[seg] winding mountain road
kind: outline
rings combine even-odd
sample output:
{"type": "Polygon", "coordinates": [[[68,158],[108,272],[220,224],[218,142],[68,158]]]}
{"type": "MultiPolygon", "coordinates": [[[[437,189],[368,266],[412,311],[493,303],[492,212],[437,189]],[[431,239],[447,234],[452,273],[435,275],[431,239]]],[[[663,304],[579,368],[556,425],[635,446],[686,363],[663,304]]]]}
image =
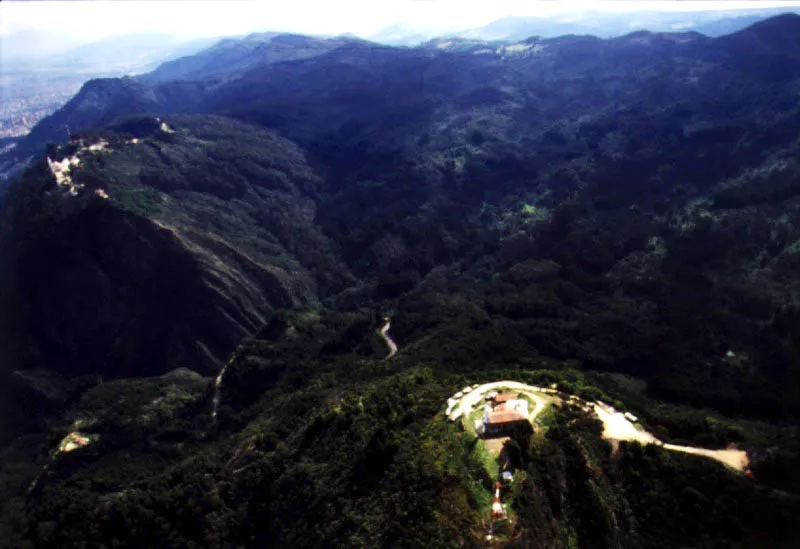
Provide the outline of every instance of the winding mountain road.
{"type": "Polygon", "coordinates": [[[212,421],[216,423],[218,412],[219,406],[221,399],[221,387],[224,376],[229,364],[228,362],[221,370],[217,377],[215,378],[212,411],[212,421]]]}
{"type": "Polygon", "coordinates": [[[398,347],[391,337],[388,332],[390,328],[390,318],[385,316],[385,325],[381,328],[380,333],[384,339],[389,349],[389,354],[385,357],[385,361],[391,359],[398,351],[398,347]]]}

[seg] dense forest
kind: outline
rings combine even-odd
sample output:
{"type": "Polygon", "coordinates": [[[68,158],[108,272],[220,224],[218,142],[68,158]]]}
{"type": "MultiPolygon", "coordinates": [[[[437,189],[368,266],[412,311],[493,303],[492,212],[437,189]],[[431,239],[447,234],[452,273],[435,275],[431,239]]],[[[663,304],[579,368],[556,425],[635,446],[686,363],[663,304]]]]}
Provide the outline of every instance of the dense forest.
{"type": "Polygon", "coordinates": [[[502,539],[511,547],[792,547],[800,542],[790,520],[800,511],[800,328],[800,184],[799,143],[800,16],[781,16],[728,36],[638,33],[610,40],[573,36],[503,45],[461,39],[396,49],[359,40],[270,35],[231,62],[226,47],[165,65],[148,77],[91,81],[71,102],[40,125],[19,147],[40,153],[4,197],[0,219],[0,299],[3,468],[0,472],[0,538],[11,547],[451,547],[484,545],[493,486],[480,440],[443,415],[448,397],[463,386],[505,379],[553,387],[561,393],[635,412],[643,427],[669,443],[746,449],[751,465],[747,477],[706,458],[602,438],[602,424],[580,406],[556,406],[533,433],[516,433],[502,450],[517,472],[508,500],[514,516],[502,539]],[[388,317],[400,352],[388,361],[379,330],[388,317]],[[71,432],[87,433],[79,450],[57,451],[71,432]],[[76,129],[68,142],[55,143],[55,129],[66,123],[76,129]]]}
{"type": "MultiPolygon", "coordinates": [[[[492,486],[475,439],[444,418],[441,405],[454,388],[473,381],[514,378],[533,383],[555,383],[589,397],[614,399],[571,365],[542,358],[515,365],[489,362],[494,346],[476,341],[472,332],[436,333],[437,340],[459,339],[485,361],[468,376],[440,365],[438,359],[423,351],[401,352],[394,361],[384,362],[369,318],[308,310],[278,313],[261,334],[240,344],[229,363],[218,422],[211,421],[211,386],[191,370],[177,371],[162,377],[106,383],[90,389],[48,434],[22,439],[5,451],[6,457],[37,456],[4,473],[4,531],[17,547],[65,547],[79,541],[91,546],[140,545],[174,547],[205,546],[479,546],[487,525],[486,506],[492,486]],[[51,458],[34,449],[55,447],[64,432],[78,424],[98,440],[81,450],[51,458]],[[14,476],[37,476],[34,484],[14,495],[14,476]]],[[[665,450],[626,442],[613,455],[598,421],[579,408],[565,407],[554,413],[547,430],[513,438],[507,445],[519,478],[512,495],[517,521],[509,546],[655,547],[783,544],[789,547],[798,541],[790,524],[800,504],[797,497],[748,480],[703,457],[675,455],[665,450]]],[[[769,435],[753,428],[724,434],[752,440],[769,435]]],[[[501,337],[496,345],[512,343],[501,337]]]]}

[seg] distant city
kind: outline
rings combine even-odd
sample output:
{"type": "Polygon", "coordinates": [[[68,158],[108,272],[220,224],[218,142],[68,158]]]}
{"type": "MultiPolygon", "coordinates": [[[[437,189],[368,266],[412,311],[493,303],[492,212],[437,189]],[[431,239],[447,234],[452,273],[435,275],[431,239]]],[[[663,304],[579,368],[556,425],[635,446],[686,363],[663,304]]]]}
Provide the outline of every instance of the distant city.
{"type": "MultiPolygon", "coordinates": [[[[61,67],[48,67],[37,69],[3,71],[0,80],[0,139],[24,136],[41,120],[58,109],[77,93],[86,81],[94,78],[117,77],[133,73],[130,69],[104,70],[105,67],[79,69],[69,65],[61,67]]],[[[131,66],[125,68],[136,69],[139,67],[131,66]]]]}
{"type": "Polygon", "coordinates": [[[0,138],[23,137],[41,120],[59,108],[78,92],[84,80],[83,78],[70,79],[62,77],[52,78],[38,78],[35,85],[25,85],[24,81],[15,81],[15,84],[7,85],[4,81],[0,91],[0,138]]]}
{"type": "MultiPolygon", "coordinates": [[[[197,52],[218,40],[213,38],[187,40],[183,41],[168,36],[132,34],[104,40],[96,43],[72,48],[58,54],[41,54],[30,57],[14,56],[11,52],[25,49],[5,38],[2,62],[0,66],[0,139],[16,138],[24,136],[40,121],[60,108],[75,95],[86,81],[97,78],[106,78],[140,74],[154,70],[161,62],[197,52]]],[[[26,34],[25,40],[35,39],[26,34]]]]}

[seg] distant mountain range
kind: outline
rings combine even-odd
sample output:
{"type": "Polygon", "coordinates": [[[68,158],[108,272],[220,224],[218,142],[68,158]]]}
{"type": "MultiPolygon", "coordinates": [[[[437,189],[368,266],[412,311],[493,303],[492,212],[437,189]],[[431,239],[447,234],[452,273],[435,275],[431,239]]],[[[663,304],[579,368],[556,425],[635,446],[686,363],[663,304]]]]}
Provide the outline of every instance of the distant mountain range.
{"type": "MultiPolygon", "coordinates": [[[[140,74],[153,70],[161,63],[195,53],[219,41],[215,48],[230,51],[217,58],[214,50],[180,60],[148,76],[152,80],[177,77],[182,73],[196,73],[206,58],[214,57],[221,65],[217,68],[206,64],[205,73],[224,72],[226,62],[244,70],[251,50],[264,47],[263,42],[278,33],[255,33],[246,37],[190,39],[155,33],[141,33],[107,38],[93,43],[77,45],[75,36],[37,31],[22,31],[3,37],[2,60],[0,71],[0,96],[4,105],[0,109],[0,138],[14,139],[26,133],[33,124],[62,104],[78,90],[80,84],[91,78],[140,74]]],[[[406,24],[393,25],[365,38],[378,43],[399,46],[418,45],[435,38],[457,38],[494,41],[518,41],[534,36],[546,38],[572,34],[605,37],[619,36],[638,30],[658,32],[693,31],[712,37],[736,31],[765,18],[790,9],[761,9],[689,12],[638,12],[622,14],[596,13],[589,12],[548,17],[506,17],[476,29],[419,28],[406,24]]],[[[273,47],[271,55],[279,57],[294,53],[279,53],[273,47]]],[[[356,39],[351,33],[331,38],[356,39]]],[[[0,158],[0,173],[6,171],[0,158]]],[[[312,49],[306,55],[316,54],[312,49]]],[[[285,49],[296,48],[288,44],[285,49]]]]}
{"type": "Polygon", "coordinates": [[[34,124],[61,106],[78,91],[83,83],[94,78],[141,74],[155,69],[160,63],[196,52],[213,44],[216,38],[184,39],[162,34],[135,34],[112,37],[88,44],[75,45],[60,36],[30,31],[3,36],[0,51],[0,137],[12,141],[27,133],[34,124]]]}
{"type": "Polygon", "coordinates": [[[189,79],[194,80],[212,79],[216,77],[229,80],[259,64],[265,64],[313,57],[341,46],[346,43],[361,40],[356,37],[338,37],[322,40],[308,36],[267,32],[265,33],[254,33],[242,38],[228,38],[220,40],[210,47],[195,54],[161,64],[157,69],[140,77],[140,81],[150,83],[189,79]]]}
{"type": "Polygon", "coordinates": [[[64,64],[81,67],[93,67],[96,72],[101,72],[109,67],[124,67],[137,72],[144,72],[155,68],[154,63],[160,63],[175,57],[184,56],[209,46],[219,38],[183,38],[172,35],[156,33],[136,33],[109,37],[87,43],[76,43],[74,38],[41,31],[21,31],[4,36],[0,53],[3,65],[0,75],[11,70],[33,70],[37,68],[58,66],[64,64]]]}
{"type": "Polygon", "coordinates": [[[572,14],[543,17],[510,16],[502,18],[478,28],[452,32],[444,32],[440,29],[430,30],[421,30],[409,25],[392,25],[369,37],[373,41],[393,45],[415,45],[437,37],[455,37],[493,41],[523,40],[535,36],[550,38],[565,35],[591,35],[603,38],[615,37],[642,30],[654,32],[684,32],[693,31],[712,37],[734,32],[769,17],[788,12],[799,12],[800,8],[779,8],[683,12],[662,12],[648,11],[621,13],[584,12],[572,14]]]}

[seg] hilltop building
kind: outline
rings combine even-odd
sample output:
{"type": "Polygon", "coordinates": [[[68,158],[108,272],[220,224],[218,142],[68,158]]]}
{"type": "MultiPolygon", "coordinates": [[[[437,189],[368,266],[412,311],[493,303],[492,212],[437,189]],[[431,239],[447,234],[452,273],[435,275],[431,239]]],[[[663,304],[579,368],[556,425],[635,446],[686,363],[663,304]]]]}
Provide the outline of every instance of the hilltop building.
{"type": "Polygon", "coordinates": [[[500,436],[511,432],[515,426],[528,421],[529,414],[528,405],[528,401],[518,398],[517,394],[509,393],[493,395],[491,401],[485,405],[483,420],[478,431],[478,435],[491,436],[500,436]]]}

